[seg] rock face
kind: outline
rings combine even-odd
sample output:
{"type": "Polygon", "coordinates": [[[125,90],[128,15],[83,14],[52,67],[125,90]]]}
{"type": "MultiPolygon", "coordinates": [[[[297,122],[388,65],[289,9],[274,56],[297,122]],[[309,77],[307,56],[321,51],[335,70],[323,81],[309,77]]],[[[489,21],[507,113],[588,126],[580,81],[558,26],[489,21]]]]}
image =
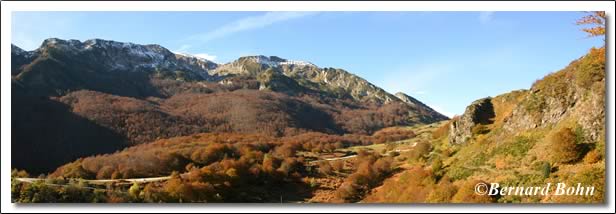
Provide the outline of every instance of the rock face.
{"type": "Polygon", "coordinates": [[[526,96],[516,107],[508,118],[503,128],[507,131],[512,133],[535,128],[547,127],[558,123],[566,119],[572,120],[584,130],[585,137],[590,141],[597,141],[600,137],[602,131],[605,125],[605,83],[604,52],[601,52],[602,49],[593,49],[589,54],[574,61],[568,66],[560,71],[551,74],[534,84],[526,96]]]}
{"type": "Polygon", "coordinates": [[[308,89],[301,86],[294,80],[280,73],[279,73],[272,69],[269,69],[259,74],[257,77],[256,77],[259,83],[259,90],[268,90],[280,92],[292,95],[299,93],[308,89]]]}
{"type": "Polygon", "coordinates": [[[400,101],[397,97],[370,83],[364,79],[348,72],[342,69],[330,68],[321,68],[309,62],[289,60],[274,56],[267,57],[259,55],[242,57],[230,63],[221,65],[215,69],[209,71],[209,75],[222,76],[227,76],[236,75],[256,77],[266,70],[284,75],[296,81],[299,85],[312,90],[325,92],[339,98],[348,97],[358,101],[369,101],[381,104],[385,104],[394,101],[400,101]]]}
{"type": "MultiPolygon", "coordinates": [[[[232,62],[218,66],[217,68],[209,71],[209,75],[229,79],[240,77],[245,78],[256,78],[259,82],[259,89],[263,90],[265,89],[294,95],[302,92],[311,91],[337,98],[349,99],[355,101],[366,104],[375,104],[380,105],[394,103],[403,103],[408,106],[408,116],[414,120],[428,123],[435,121],[446,120],[448,118],[414,98],[403,93],[391,94],[364,79],[342,69],[330,68],[321,68],[309,62],[289,60],[274,56],[246,56],[232,62]]],[[[229,81],[222,81],[222,83],[229,84],[229,81]]]]}
{"type": "Polygon", "coordinates": [[[464,143],[473,136],[473,128],[479,125],[491,124],[496,111],[498,118],[493,128],[502,129],[506,135],[515,135],[531,129],[544,129],[548,133],[552,128],[562,123],[566,127],[581,130],[585,142],[596,142],[601,140],[605,133],[605,48],[593,48],[588,54],[572,62],[562,70],[552,73],[534,83],[530,90],[516,91],[498,96],[492,100],[488,98],[475,101],[468,107],[463,115],[452,122],[450,129],[450,143],[455,144],[464,143]],[[503,104],[496,98],[509,95],[516,98],[503,104]]]}
{"type": "Polygon", "coordinates": [[[93,39],[82,42],[78,40],[64,40],[51,38],[44,41],[40,48],[34,51],[41,53],[53,54],[60,52],[64,55],[80,59],[84,61],[89,60],[95,61],[100,66],[111,72],[116,71],[148,72],[157,71],[184,72],[188,77],[198,79],[208,79],[207,70],[216,68],[217,64],[207,60],[200,58],[182,54],[176,54],[157,44],[143,45],[98,39],[93,39]]]}
{"type": "Polygon", "coordinates": [[[484,125],[491,124],[495,116],[494,107],[492,103],[492,99],[488,97],[474,101],[472,104],[467,107],[464,113],[460,118],[454,119],[451,125],[450,129],[449,138],[450,144],[462,144],[467,142],[473,135],[472,131],[475,126],[480,125],[484,125]]]}

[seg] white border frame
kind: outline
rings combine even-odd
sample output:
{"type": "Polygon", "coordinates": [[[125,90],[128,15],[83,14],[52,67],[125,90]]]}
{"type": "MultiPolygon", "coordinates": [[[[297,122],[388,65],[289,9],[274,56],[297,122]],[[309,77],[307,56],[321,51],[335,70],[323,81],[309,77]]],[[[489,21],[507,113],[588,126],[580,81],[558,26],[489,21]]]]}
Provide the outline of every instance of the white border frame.
{"type": "Polygon", "coordinates": [[[137,211],[154,213],[179,211],[184,212],[300,212],[304,211],[321,212],[410,212],[468,212],[472,213],[487,212],[491,213],[516,211],[524,212],[614,212],[614,98],[614,46],[612,42],[614,38],[614,3],[609,1],[570,1],[566,2],[544,1],[528,1],[486,2],[482,1],[420,2],[370,2],[366,1],[358,2],[339,1],[317,2],[224,2],[152,2],[115,1],[111,2],[1,2],[1,78],[1,169],[1,207],[3,212],[133,212],[137,211]],[[395,205],[391,204],[377,205],[337,205],[325,204],[321,205],[267,204],[211,204],[207,205],[167,204],[160,205],[152,204],[131,204],[79,205],[69,204],[15,205],[10,202],[10,180],[11,140],[10,71],[11,15],[13,11],[606,11],[608,15],[608,28],[607,43],[608,51],[607,84],[607,124],[608,136],[606,141],[607,151],[607,182],[606,204],[598,205],[508,205],[504,204],[490,205],[453,205],[449,204],[431,205],[395,205]]]}

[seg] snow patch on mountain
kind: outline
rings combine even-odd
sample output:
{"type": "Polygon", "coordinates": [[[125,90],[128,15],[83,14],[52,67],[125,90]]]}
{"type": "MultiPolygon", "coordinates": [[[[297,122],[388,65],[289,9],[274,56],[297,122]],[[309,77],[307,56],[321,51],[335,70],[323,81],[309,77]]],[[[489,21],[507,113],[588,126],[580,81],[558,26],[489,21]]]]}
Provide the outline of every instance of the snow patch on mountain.
{"type": "Polygon", "coordinates": [[[208,70],[214,69],[219,65],[204,58],[192,55],[174,53],[164,47],[155,44],[143,45],[99,39],[94,39],[86,40],[82,42],[78,40],[65,40],[54,38],[50,38],[45,40],[39,49],[35,50],[36,53],[42,53],[52,49],[61,50],[59,53],[65,54],[73,58],[82,59],[90,58],[98,62],[105,71],[120,72],[126,71],[133,72],[151,72],[176,73],[184,79],[209,80],[208,70]]]}
{"type": "Polygon", "coordinates": [[[204,53],[198,54],[191,54],[182,52],[172,51],[174,54],[179,55],[183,57],[193,58],[197,59],[201,61],[208,62],[214,62],[214,61],[217,57],[217,56],[204,53]]]}
{"type": "Polygon", "coordinates": [[[284,59],[274,56],[269,57],[261,55],[257,56],[250,56],[244,57],[250,59],[257,63],[265,65],[272,67],[276,67],[284,65],[307,66],[309,66],[318,67],[314,64],[309,62],[296,60],[290,60],[284,59]]]}

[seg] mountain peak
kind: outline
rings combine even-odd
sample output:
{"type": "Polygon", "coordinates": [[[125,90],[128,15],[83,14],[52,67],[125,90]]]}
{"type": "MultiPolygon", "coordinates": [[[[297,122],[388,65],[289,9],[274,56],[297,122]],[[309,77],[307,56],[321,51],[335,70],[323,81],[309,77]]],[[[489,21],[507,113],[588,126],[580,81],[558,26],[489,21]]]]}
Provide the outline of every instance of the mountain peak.
{"type": "Polygon", "coordinates": [[[135,54],[145,54],[151,57],[155,57],[170,56],[174,55],[171,51],[159,45],[155,44],[151,44],[143,45],[127,42],[121,42],[96,38],[94,39],[89,39],[82,42],[80,40],[72,39],[65,40],[57,38],[49,38],[44,40],[39,49],[56,48],[73,50],[74,51],[86,51],[96,49],[120,49],[129,50],[135,54]]]}
{"type": "Polygon", "coordinates": [[[49,39],[45,39],[41,45],[42,46],[50,46],[58,44],[65,45],[75,45],[80,43],[80,41],[78,40],[73,39],[65,40],[57,38],[47,38],[49,39]]]}
{"type": "Polygon", "coordinates": [[[80,61],[89,66],[89,68],[101,73],[112,72],[140,72],[172,78],[188,80],[207,80],[212,77],[208,75],[207,71],[215,68],[219,65],[205,59],[187,55],[180,56],[161,46],[156,44],[143,45],[127,42],[121,42],[96,38],[83,41],[73,39],[65,40],[57,38],[49,38],[44,40],[39,48],[30,52],[26,52],[15,46],[12,51],[15,55],[23,55],[23,65],[31,62],[35,57],[28,56],[39,56],[80,61]]]}
{"type": "Polygon", "coordinates": [[[302,66],[309,66],[318,67],[312,63],[306,61],[294,60],[289,60],[276,56],[269,56],[259,55],[255,55],[253,56],[244,56],[237,59],[239,60],[233,61],[240,63],[251,62],[271,67],[277,67],[285,65],[302,66]]]}
{"type": "Polygon", "coordinates": [[[290,60],[275,56],[269,56],[258,55],[254,56],[244,56],[232,62],[220,66],[214,70],[209,71],[210,75],[216,75],[220,76],[235,75],[254,77],[268,70],[282,74],[296,81],[302,86],[317,91],[323,91],[336,97],[344,97],[351,98],[358,101],[369,101],[379,103],[389,103],[397,100],[394,96],[386,92],[382,89],[370,83],[366,80],[342,69],[330,68],[321,68],[309,62],[302,61],[290,60]]]}

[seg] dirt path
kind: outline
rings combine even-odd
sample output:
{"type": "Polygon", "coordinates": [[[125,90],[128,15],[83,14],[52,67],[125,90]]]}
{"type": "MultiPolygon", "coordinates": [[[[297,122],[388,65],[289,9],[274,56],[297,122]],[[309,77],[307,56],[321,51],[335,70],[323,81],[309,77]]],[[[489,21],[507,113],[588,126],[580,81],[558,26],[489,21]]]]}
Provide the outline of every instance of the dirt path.
{"type": "MultiPolygon", "coordinates": [[[[104,179],[94,180],[80,179],[78,180],[83,181],[90,184],[99,184],[118,183],[122,182],[129,183],[145,183],[161,181],[167,180],[171,178],[171,176],[165,176],[161,177],[142,178],[124,179],[104,179]]],[[[28,183],[33,183],[37,181],[42,181],[51,180],[53,179],[37,178],[15,178],[16,181],[28,183]]]]}
{"type": "MultiPolygon", "coordinates": [[[[332,161],[343,160],[357,157],[357,155],[351,155],[347,156],[334,158],[328,158],[320,160],[316,160],[309,162],[312,163],[316,163],[324,161],[332,161]]],[[[396,149],[389,152],[388,155],[391,155],[391,152],[406,152],[412,150],[410,149],[396,149]]],[[[415,147],[418,144],[416,143],[415,142],[412,146],[411,144],[411,148],[415,147]]]]}

